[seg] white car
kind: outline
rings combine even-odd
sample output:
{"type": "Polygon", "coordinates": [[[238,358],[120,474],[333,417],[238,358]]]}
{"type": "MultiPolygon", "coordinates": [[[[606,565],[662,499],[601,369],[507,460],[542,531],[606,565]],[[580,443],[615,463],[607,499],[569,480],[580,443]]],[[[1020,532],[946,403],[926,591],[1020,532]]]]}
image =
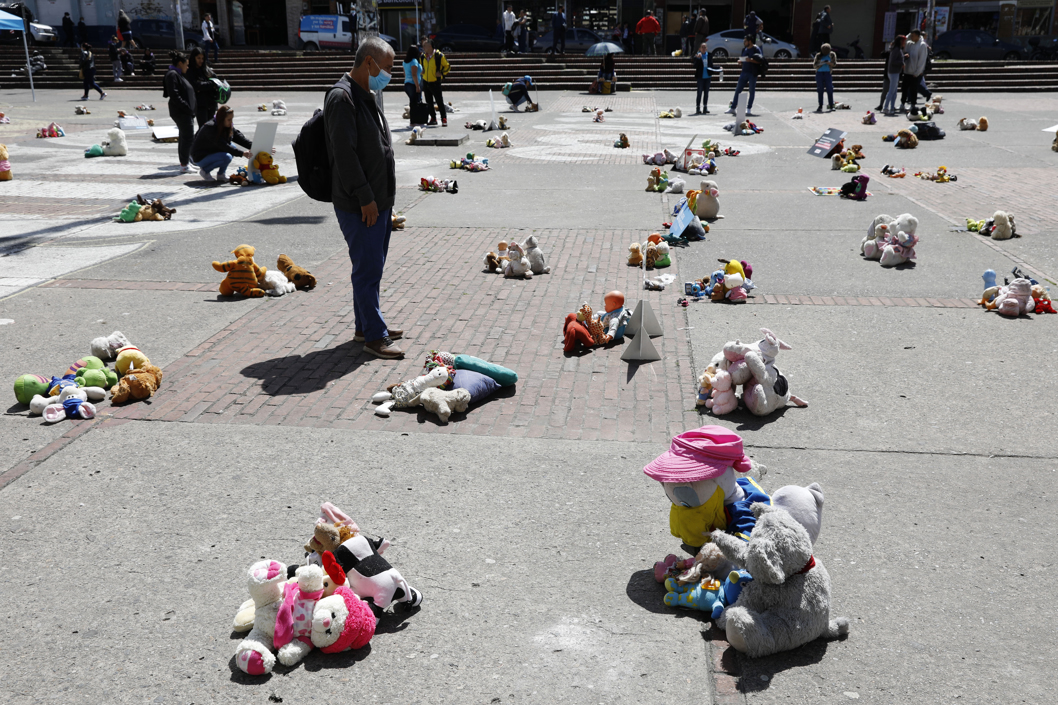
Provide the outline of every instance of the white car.
{"type": "MultiPolygon", "coordinates": [[[[744,48],[743,42],[746,32],[741,29],[718,32],[707,37],[710,54],[715,60],[728,57],[739,57],[744,48]]],[[[763,44],[759,46],[766,58],[786,59],[799,57],[799,50],[792,44],[781,41],[766,33],[761,33],[763,37],[763,44]]]]}

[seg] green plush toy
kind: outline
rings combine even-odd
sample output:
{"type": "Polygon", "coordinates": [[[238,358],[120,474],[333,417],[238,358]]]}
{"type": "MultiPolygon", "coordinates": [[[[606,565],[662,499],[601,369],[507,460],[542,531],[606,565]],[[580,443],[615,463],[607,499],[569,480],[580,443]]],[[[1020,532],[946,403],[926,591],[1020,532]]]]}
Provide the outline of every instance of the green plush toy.
{"type": "Polygon", "coordinates": [[[104,367],[100,369],[95,369],[83,368],[77,371],[76,376],[76,380],[79,387],[99,387],[105,389],[109,389],[113,386],[118,383],[118,377],[115,371],[104,367]]]}
{"type": "Polygon", "coordinates": [[[142,206],[136,202],[131,202],[122,210],[117,219],[122,222],[134,222],[136,216],[142,206]]]}
{"type": "Polygon", "coordinates": [[[98,144],[94,144],[89,148],[85,150],[84,154],[85,158],[100,157],[104,155],[102,147],[98,144]]]}
{"type": "Polygon", "coordinates": [[[67,375],[79,375],[82,370],[97,370],[105,368],[105,364],[100,358],[93,356],[85,356],[71,365],[64,374],[67,375]]]}
{"type": "Polygon", "coordinates": [[[477,372],[493,379],[503,387],[511,386],[517,383],[518,379],[517,373],[509,369],[472,356],[460,354],[454,357],[454,365],[455,369],[471,370],[477,372]]]}
{"type": "Polygon", "coordinates": [[[28,405],[35,395],[46,395],[50,384],[50,380],[39,375],[33,374],[25,374],[18,377],[15,381],[14,386],[14,390],[17,401],[21,404],[28,405]]]}

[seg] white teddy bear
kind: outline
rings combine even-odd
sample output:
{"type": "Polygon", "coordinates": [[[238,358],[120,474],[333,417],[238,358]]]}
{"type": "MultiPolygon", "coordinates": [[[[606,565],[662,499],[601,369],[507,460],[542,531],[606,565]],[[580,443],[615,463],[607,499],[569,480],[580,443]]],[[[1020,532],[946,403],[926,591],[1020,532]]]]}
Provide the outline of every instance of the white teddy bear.
{"type": "Polygon", "coordinates": [[[918,238],[916,234],[918,223],[917,218],[908,214],[903,214],[897,218],[895,223],[890,227],[890,232],[895,234],[890,236],[889,240],[884,247],[880,259],[880,264],[884,267],[890,267],[900,265],[916,258],[914,247],[918,242],[918,238]]]}
{"type": "Polygon", "coordinates": [[[867,235],[861,242],[861,253],[866,259],[875,260],[880,259],[882,252],[890,237],[889,230],[889,224],[882,222],[875,226],[873,232],[867,235]]]}
{"type": "Polygon", "coordinates": [[[419,395],[419,403],[428,411],[437,415],[442,423],[447,424],[452,413],[466,411],[471,400],[470,392],[464,389],[443,390],[436,388],[428,388],[419,395]]]}
{"type": "Polygon", "coordinates": [[[541,274],[550,273],[551,268],[546,265],[544,256],[542,251],[539,247],[535,236],[531,235],[526,240],[521,246],[524,251],[525,257],[529,262],[530,267],[532,274],[541,274]]]}
{"type": "Polygon", "coordinates": [[[526,256],[521,245],[515,242],[511,242],[508,247],[508,253],[509,259],[504,270],[504,276],[510,278],[516,278],[520,277],[529,278],[533,277],[533,271],[529,260],[526,256]]]}
{"type": "Polygon", "coordinates": [[[91,341],[90,346],[92,355],[104,361],[116,359],[117,351],[124,347],[130,347],[131,343],[125,335],[119,331],[115,331],[109,336],[96,338],[91,341]]]}
{"type": "Polygon", "coordinates": [[[108,135],[106,140],[102,141],[101,145],[104,156],[128,156],[127,143],[125,133],[119,128],[114,127],[108,131],[108,135]]]}

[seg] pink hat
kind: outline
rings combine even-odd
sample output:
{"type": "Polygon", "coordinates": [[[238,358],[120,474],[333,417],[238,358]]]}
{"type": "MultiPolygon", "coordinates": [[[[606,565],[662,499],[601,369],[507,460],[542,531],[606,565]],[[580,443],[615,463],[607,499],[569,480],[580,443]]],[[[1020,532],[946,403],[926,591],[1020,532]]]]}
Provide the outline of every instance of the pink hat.
{"type": "Polygon", "coordinates": [[[366,645],[374,635],[377,622],[369,605],[358,597],[352,590],[344,586],[336,588],[334,594],[342,597],[346,605],[348,612],[342,633],[335,643],[320,650],[326,653],[337,653],[351,649],[359,649],[366,645]]]}
{"type": "Polygon", "coordinates": [[[724,427],[708,425],[695,430],[685,432],[673,438],[669,450],[658,457],[644,468],[644,473],[658,482],[692,482],[720,477],[729,466],[740,472],[748,472],[751,467],[749,458],[743,454],[742,438],[724,427]]]}

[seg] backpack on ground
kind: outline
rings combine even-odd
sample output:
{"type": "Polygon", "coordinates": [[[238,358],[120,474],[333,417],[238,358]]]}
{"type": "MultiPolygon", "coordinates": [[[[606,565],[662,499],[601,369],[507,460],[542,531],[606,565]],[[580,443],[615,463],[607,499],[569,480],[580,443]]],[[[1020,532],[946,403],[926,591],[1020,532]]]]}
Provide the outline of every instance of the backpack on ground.
{"type": "MultiPolygon", "coordinates": [[[[326,141],[326,129],[324,121],[324,113],[322,109],[317,109],[304,125],[292,144],[298,172],[297,182],[304,192],[312,199],[323,202],[332,202],[332,179],[330,159],[326,141]]],[[[352,92],[348,84],[338,81],[325,93],[325,101],[331,90],[343,90],[352,102],[352,92]]]]}
{"type": "Polygon", "coordinates": [[[930,141],[943,139],[946,133],[938,127],[933,121],[920,122],[917,126],[916,134],[919,140],[923,140],[930,141]]]}

